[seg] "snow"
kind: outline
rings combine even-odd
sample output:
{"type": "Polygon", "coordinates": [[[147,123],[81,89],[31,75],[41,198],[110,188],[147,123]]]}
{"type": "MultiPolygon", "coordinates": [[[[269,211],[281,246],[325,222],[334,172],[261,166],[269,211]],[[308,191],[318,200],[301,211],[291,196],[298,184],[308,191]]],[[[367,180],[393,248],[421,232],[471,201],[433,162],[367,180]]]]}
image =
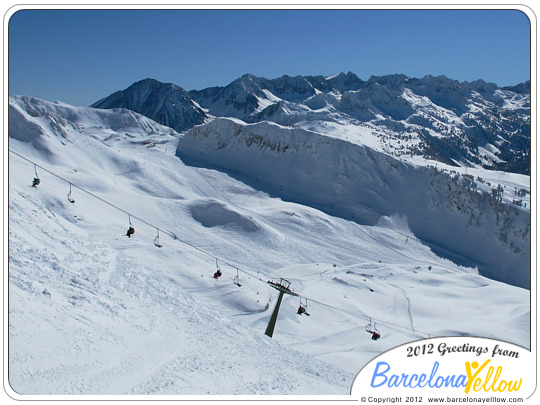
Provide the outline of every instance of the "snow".
{"type": "MultiPolygon", "coordinates": [[[[321,385],[328,394],[347,391],[350,375],[280,346],[220,313],[217,309],[187,293],[177,281],[155,267],[141,264],[139,255],[150,255],[149,249],[138,244],[131,246],[117,238],[116,247],[95,240],[76,225],[54,216],[34,195],[11,191],[12,228],[17,227],[17,235],[11,235],[10,266],[10,380],[12,389],[21,394],[283,394],[310,393],[321,385]],[[286,364],[297,363],[290,371],[278,371],[286,358],[286,364]],[[48,225],[36,235],[35,226],[37,221],[48,225]],[[322,382],[316,372],[328,374],[322,382]],[[267,367],[257,366],[263,357],[267,367]],[[276,369],[271,375],[266,372],[266,367],[276,369]]],[[[190,266],[204,267],[200,260],[184,256],[190,266]]],[[[160,261],[164,260],[159,251],[152,254],[160,261]]],[[[213,280],[206,278],[207,289],[213,280]]]]}
{"type": "Polygon", "coordinates": [[[508,201],[498,202],[492,188],[479,187],[475,180],[428,168],[410,165],[374,150],[361,143],[365,138],[359,135],[354,143],[340,137],[328,136],[298,128],[290,128],[267,122],[247,125],[221,117],[204,126],[195,127],[180,139],[177,154],[185,163],[226,171],[235,177],[280,198],[317,208],[331,215],[368,225],[375,225],[382,217],[397,214],[406,217],[409,225],[417,237],[446,256],[474,267],[478,266],[481,273],[501,281],[528,288],[530,284],[530,258],[529,247],[530,211],[508,201]]]}
{"type": "MultiPolygon", "coordinates": [[[[111,395],[319,395],[348,396],[355,375],[371,359],[394,346],[430,336],[467,335],[496,338],[530,348],[530,290],[479,275],[475,268],[461,266],[435,254],[410,226],[412,217],[393,212],[385,215],[372,205],[364,215],[374,221],[367,225],[316,207],[311,194],[304,194],[306,204],[279,196],[262,183],[278,176],[283,189],[306,193],[295,181],[315,174],[307,155],[312,154],[320,164],[331,161],[334,146],[352,150],[375,168],[351,179],[348,166],[341,166],[343,176],[334,189],[347,201],[351,180],[391,182],[399,178],[381,170],[374,152],[297,128],[293,131],[276,124],[248,125],[239,120],[214,120],[216,133],[201,132],[198,140],[207,159],[213,155],[215,136],[223,135],[222,162],[227,171],[191,166],[177,156],[179,145],[186,147],[189,138],[128,110],[100,110],[74,107],[27,98],[11,98],[10,107],[9,149],[39,165],[40,186],[29,187],[35,171],[32,163],[10,152],[9,158],[9,386],[19,395],[111,395]],[[272,340],[264,334],[278,294],[266,281],[286,278],[301,297],[285,296],[272,340]],[[224,136],[223,129],[235,124],[240,131],[264,129],[268,136],[266,146],[257,151],[224,136]],[[287,161],[270,160],[271,147],[297,159],[294,174],[287,170],[287,161]],[[364,328],[371,318],[383,336],[374,342],[364,328]],[[259,185],[231,172],[236,168],[261,179],[259,185]],[[307,302],[309,317],[295,314],[300,301],[307,302]],[[130,220],[136,230],[131,238],[124,236],[130,220]],[[224,274],[219,280],[211,278],[218,264],[224,274]],[[163,248],[153,246],[158,227],[163,248]],[[71,181],[74,204],[66,199],[71,181]],[[238,274],[242,287],[232,283],[238,274]]],[[[524,187],[527,176],[492,174],[508,187],[524,187]]],[[[323,167],[315,173],[331,171],[333,167],[323,167]]]]}
{"type": "MultiPolygon", "coordinates": [[[[283,76],[273,80],[247,74],[223,87],[214,87],[188,92],[175,84],[161,83],[154,79],[145,79],[94,103],[92,107],[106,108],[121,107],[130,109],[180,131],[187,131],[196,125],[205,124],[217,117],[234,117],[250,123],[270,121],[286,126],[303,128],[320,126],[323,132],[325,123],[344,125],[347,133],[352,126],[358,126],[361,133],[365,127],[371,129],[370,148],[398,158],[413,156],[428,157],[445,163],[505,170],[529,174],[530,157],[528,152],[524,153],[524,145],[530,142],[530,84],[523,83],[511,89],[499,89],[496,85],[479,80],[471,83],[457,81],[441,76],[426,76],[422,79],[410,78],[401,74],[371,77],[366,83],[351,72],[328,76],[283,76]]],[[[343,132],[339,129],[332,132],[343,132]]]]}
{"type": "Polygon", "coordinates": [[[337,74],[330,75],[325,77],[326,80],[329,80],[337,77],[342,73],[335,73],[337,74]]]}
{"type": "MultiPolygon", "coordinates": [[[[454,112],[438,106],[431,101],[427,96],[419,96],[413,93],[412,89],[404,89],[401,97],[409,103],[415,110],[419,110],[419,115],[445,126],[466,126],[463,122],[454,112]]],[[[435,136],[441,136],[440,134],[435,136]]]]}

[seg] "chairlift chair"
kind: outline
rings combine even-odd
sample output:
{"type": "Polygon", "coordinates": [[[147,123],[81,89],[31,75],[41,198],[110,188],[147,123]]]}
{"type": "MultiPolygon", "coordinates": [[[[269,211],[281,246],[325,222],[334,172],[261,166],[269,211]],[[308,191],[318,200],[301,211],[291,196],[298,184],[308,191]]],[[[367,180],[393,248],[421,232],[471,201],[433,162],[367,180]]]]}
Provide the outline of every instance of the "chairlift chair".
{"type": "Polygon", "coordinates": [[[131,235],[135,233],[135,230],[132,225],[130,215],[128,215],[129,221],[129,227],[126,233],[126,237],[127,235],[130,239],[131,237],[131,235]]]}
{"type": "Polygon", "coordinates": [[[220,267],[219,267],[217,259],[216,260],[216,271],[213,276],[216,279],[218,279],[222,274],[220,267]]]}
{"type": "Polygon", "coordinates": [[[37,172],[37,165],[34,165],[35,171],[35,176],[32,182],[32,187],[38,187],[36,186],[40,184],[40,179],[37,172]]]}
{"type": "Polygon", "coordinates": [[[305,315],[310,316],[310,315],[307,311],[308,306],[307,302],[307,298],[305,299],[305,303],[302,302],[302,297],[300,297],[300,304],[296,314],[300,315],[305,314],[305,315]]]}
{"type": "Polygon", "coordinates": [[[240,283],[239,274],[239,270],[237,269],[236,268],[237,272],[237,273],[233,280],[233,283],[238,286],[240,287],[243,285],[240,283]]]}
{"type": "Polygon", "coordinates": [[[160,244],[159,237],[159,229],[157,229],[157,235],[154,240],[154,244],[156,247],[160,248],[164,245],[160,244]]]}
{"type": "Polygon", "coordinates": [[[365,330],[367,331],[367,332],[372,334],[371,340],[377,340],[381,337],[380,333],[376,327],[375,323],[372,324],[371,317],[367,326],[366,324],[365,330]]]}
{"type": "Polygon", "coordinates": [[[68,195],[67,196],[68,201],[71,203],[75,203],[75,201],[72,197],[71,195],[72,193],[72,186],[70,182],[69,186],[70,186],[68,195]]]}

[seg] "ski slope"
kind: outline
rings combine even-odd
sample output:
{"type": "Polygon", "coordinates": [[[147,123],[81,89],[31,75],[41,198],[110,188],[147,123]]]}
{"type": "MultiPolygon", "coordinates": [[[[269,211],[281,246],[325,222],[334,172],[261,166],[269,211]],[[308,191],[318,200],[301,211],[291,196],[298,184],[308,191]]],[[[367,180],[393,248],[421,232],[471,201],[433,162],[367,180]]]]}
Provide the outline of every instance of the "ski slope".
{"type": "Polygon", "coordinates": [[[44,394],[305,395],[348,395],[355,376],[370,359],[399,344],[432,336],[487,336],[530,348],[530,291],[483,277],[473,268],[463,267],[436,255],[410,231],[406,219],[397,215],[381,217],[375,225],[363,225],[272,196],[219,171],[185,165],[175,154],[180,134],[127,110],[98,110],[33,99],[11,99],[9,171],[9,385],[17,394],[44,394]],[[272,340],[264,333],[278,294],[266,281],[286,278],[299,297],[285,296],[272,340]],[[382,338],[374,342],[364,328],[371,321],[381,333],[382,338]],[[295,313],[300,303],[306,303],[310,317],[295,313]],[[29,187],[36,171],[42,182],[37,188],[29,187]],[[136,232],[130,239],[124,235],[131,222],[136,232]],[[218,265],[224,274],[217,281],[212,276],[218,265]],[[70,182],[75,204],[67,200],[70,182]],[[161,249],[153,245],[159,229],[161,249]],[[241,288],[232,282],[239,275],[241,288]]]}

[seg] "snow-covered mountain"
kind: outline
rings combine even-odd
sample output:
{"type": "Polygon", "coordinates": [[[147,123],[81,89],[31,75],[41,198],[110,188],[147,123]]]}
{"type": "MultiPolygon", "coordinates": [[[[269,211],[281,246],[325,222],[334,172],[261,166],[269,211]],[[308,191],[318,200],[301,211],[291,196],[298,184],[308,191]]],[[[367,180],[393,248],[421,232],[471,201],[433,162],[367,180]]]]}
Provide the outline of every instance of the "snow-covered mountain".
{"type": "Polygon", "coordinates": [[[428,167],[425,161],[403,162],[377,150],[376,136],[362,126],[326,122],[326,134],[299,127],[286,127],[270,122],[251,124],[232,118],[214,119],[183,134],[127,109],[101,109],[77,107],[25,97],[11,97],[9,111],[9,384],[18,394],[311,394],[348,395],[355,374],[376,355],[403,343],[432,336],[484,336],[530,347],[530,291],[519,286],[526,282],[530,219],[530,176],[468,168],[428,167]],[[264,334],[278,293],[267,283],[286,278],[299,297],[285,296],[272,340],[264,334]],[[487,278],[468,262],[491,261],[491,254],[504,264],[512,257],[516,264],[504,274],[501,266],[487,278]],[[381,331],[381,339],[374,341],[366,331],[367,323],[381,331]],[[299,303],[306,305],[310,316],[296,314],[299,303]],[[446,260],[459,249],[463,262],[446,260]],[[464,250],[466,242],[477,246],[479,253],[464,250]],[[187,165],[196,161],[221,170],[187,165]],[[218,280],[212,277],[218,265],[224,274],[218,280]],[[36,174],[42,181],[37,187],[29,187],[36,174]],[[136,230],[132,237],[125,236],[129,224],[136,230]],[[158,236],[162,248],[153,245],[158,236]]]}
{"type": "Polygon", "coordinates": [[[116,92],[105,98],[94,103],[92,107],[105,109],[116,108],[124,108],[141,113],[157,122],[170,127],[178,131],[182,131],[204,122],[207,118],[206,114],[196,102],[194,102],[186,91],[180,87],[170,83],[165,84],[152,79],[145,79],[133,84],[125,90],[116,92]]]}
{"type": "Polygon", "coordinates": [[[239,120],[220,118],[208,124],[195,127],[179,140],[177,154],[185,163],[221,170],[259,189],[286,200],[317,208],[332,216],[352,220],[361,224],[375,225],[384,217],[398,215],[404,218],[414,235],[436,252],[457,262],[478,268],[480,273],[494,279],[530,289],[530,211],[517,196],[517,186],[492,184],[481,176],[491,176],[487,171],[457,172],[445,171],[404,162],[364,145],[298,128],[285,127],[269,122],[246,124],[239,120]]]}
{"type": "Polygon", "coordinates": [[[161,85],[150,106],[134,100],[129,108],[123,99],[139,100],[138,86],[158,86],[155,80],[147,79],[121,92],[116,93],[93,105],[101,108],[126,107],[148,116],[165,125],[170,125],[170,117],[175,109],[191,111],[196,106],[196,117],[175,128],[181,131],[201,123],[208,117],[232,117],[251,123],[270,121],[282,125],[326,133],[326,125],[332,126],[331,132],[345,132],[352,126],[363,132],[371,133],[377,149],[396,157],[420,156],[455,166],[481,167],[524,174],[530,174],[530,82],[504,88],[479,80],[472,82],[459,82],[443,76],[417,79],[403,75],[375,76],[365,82],[351,72],[330,76],[285,76],[275,79],[267,79],[247,74],[225,86],[182,92],[183,98],[161,113],[163,117],[156,113],[161,107],[179,88],[173,85],[161,85]]]}

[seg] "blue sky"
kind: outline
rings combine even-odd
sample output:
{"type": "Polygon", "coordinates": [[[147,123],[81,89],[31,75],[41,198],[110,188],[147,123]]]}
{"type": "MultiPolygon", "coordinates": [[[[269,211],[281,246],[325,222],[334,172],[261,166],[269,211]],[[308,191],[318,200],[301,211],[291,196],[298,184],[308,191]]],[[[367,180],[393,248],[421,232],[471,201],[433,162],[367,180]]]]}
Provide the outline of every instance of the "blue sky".
{"type": "Polygon", "coordinates": [[[183,10],[34,10],[18,10],[9,20],[9,94],[34,96],[50,101],[60,101],[79,106],[86,106],[137,81],[148,78],[179,85],[187,90],[226,85],[246,73],[271,79],[285,75],[326,75],[351,71],[366,81],[370,76],[402,73],[412,77],[439,75],[462,81],[485,80],[501,86],[513,85],[530,79],[530,25],[527,15],[517,10],[183,10]]]}

